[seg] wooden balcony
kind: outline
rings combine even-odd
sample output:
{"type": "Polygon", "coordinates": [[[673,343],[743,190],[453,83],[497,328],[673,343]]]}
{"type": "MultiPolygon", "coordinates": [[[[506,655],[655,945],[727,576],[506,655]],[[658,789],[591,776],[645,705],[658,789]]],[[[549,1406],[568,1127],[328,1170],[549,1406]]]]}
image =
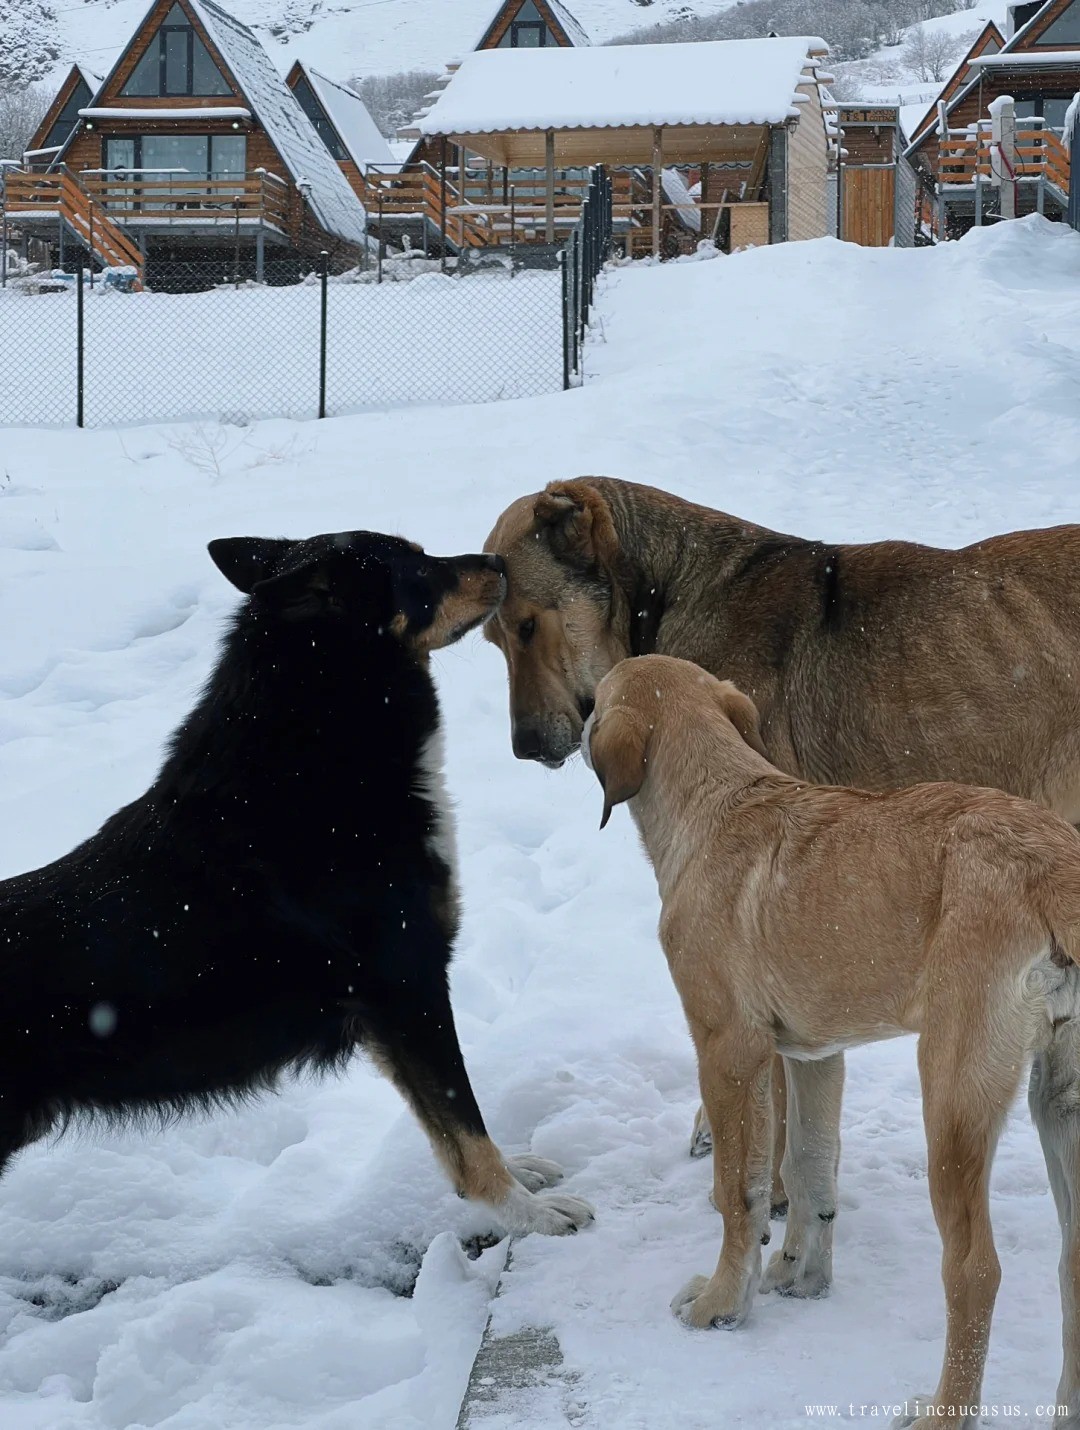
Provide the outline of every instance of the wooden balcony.
{"type": "MultiPolygon", "coordinates": [[[[1044,128],[1040,122],[1024,121],[1016,128],[1016,158],[1013,176],[1017,182],[1044,182],[1052,185],[1064,196],[1068,196],[1070,180],[1070,157],[1060,137],[1052,130],[1044,128]]],[[[991,128],[989,121],[981,121],[976,130],[951,131],[941,142],[939,149],[938,182],[944,189],[990,183],[993,175],[991,128]]]]}
{"type": "Polygon", "coordinates": [[[198,230],[208,227],[261,227],[283,236],[290,230],[289,190],[284,181],[264,170],[233,177],[208,179],[181,173],[165,174],[88,171],[76,174],[64,167],[46,174],[12,171],[6,178],[6,205],[8,212],[30,226],[37,219],[60,214],[63,204],[81,194],[80,207],[89,207],[123,229],[198,230]]]}

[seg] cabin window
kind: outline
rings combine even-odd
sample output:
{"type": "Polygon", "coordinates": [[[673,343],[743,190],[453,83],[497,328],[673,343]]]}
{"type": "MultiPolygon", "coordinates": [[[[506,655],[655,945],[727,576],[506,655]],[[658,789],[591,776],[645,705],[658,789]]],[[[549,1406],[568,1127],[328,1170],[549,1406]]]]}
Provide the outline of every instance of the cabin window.
{"type": "Polygon", "coordinates": [[[120,93],[126,97],[210,96],[228,95],[233,92],[185,13],[178,4],[174,4],[153,36],[146,51],[140,59],[120,93]]]}
{"type": "Polygon", "coordinates": [[[301,77],[294,88],[293,93],[305,113],[311,121],[333,158],[338,161],[345,161],[350,157],[341,143],[334,127],[328,118],[310,84],[305,77],[301,77]]]}
{"type": "Polygon", "coordinates": [[[532,0],[525,1],[499,41],[499,47],[527,48],[544,47],[558,44],[555,37],[550,31],[532,0]]]}
{"type": "Polygon", "coordinates": [[[78,122],[78,109],[88,106],[92,97],[88,85],[80,79],[45,137],[42,148],[51,148],[64,144],[78,122]]]}
{"type": "Polygon", "coordinates": [[[1074,3],[1053,21],[1034,43],[1038,47],[1056,48],[1062,46],[1080,44],[1080,3],[1074,3]]]}
{"type": "Polygon", "coordinates": [[[1043,118],[1045,128],[1054,130],[1060,135],[1064,132],[1065,117],[1071,101],[1069,97],[1040,96],[1035,98],[1016,101],[1015,111],[1018,122],[1034,117],[1043,118]]]}
{"type": "Polygon", "coordinates": [[[105,144],[105,168],[111,171],[134,170],[166,171],[145,177],[168,181],[174,176],[177,190],[210,178],[228,178],[244,176],[246,168],[246,135],[182,135],[161,133],[157,134],[106,138],[105,144]]]}

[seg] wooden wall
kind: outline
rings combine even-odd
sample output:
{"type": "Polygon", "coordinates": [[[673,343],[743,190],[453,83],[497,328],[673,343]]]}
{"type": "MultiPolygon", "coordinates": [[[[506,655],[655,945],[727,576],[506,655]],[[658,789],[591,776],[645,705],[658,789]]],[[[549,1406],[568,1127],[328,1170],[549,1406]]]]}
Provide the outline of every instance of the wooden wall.
{"type": "Polygon", "coordinates": [[[827,186],[828,163],[827,140],[819,93],[816,83],[800,86],[800,92],[808,96],[810,102],[799,105],[800,117],[793,131],[789,130],[788,156],[788,240],[810,239],[826,236],[831,230],[827,208],[827,186]]]}

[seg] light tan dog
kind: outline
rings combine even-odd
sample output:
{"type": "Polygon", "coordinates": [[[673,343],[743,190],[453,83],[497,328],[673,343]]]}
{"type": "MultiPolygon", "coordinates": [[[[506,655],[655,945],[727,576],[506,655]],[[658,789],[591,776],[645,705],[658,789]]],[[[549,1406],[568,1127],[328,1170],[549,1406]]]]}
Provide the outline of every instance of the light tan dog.
{"type": "Polygon", "coordinates": [[[818,1070],[838,1050],[875,1040],[917,1033],[932,1205],[942,1239],[947,1326],[944,1366],[931,1406],[917,1400],[895,1424],[949,1430],[976,1425],[991,1318],[1000,1276],[989,1217],[989,1176],[996,1142],[1027,1060],[1040,1052],[1029,1092],[1063,1231],[1064,1365],[1056,1426],[1080,1426],[1080,1153],[1072,1130],[1080,1083],[1080,835],[1059,816],[1004,793],[954,784],[922,784],[889,795],[815,785],[782,773],[766,759],[755,706],[741,691],[683,660],[649,655],[622,662],[600,681],[582,747],[604,790],[604,824],[613,806],[627,799],[657,876],[663,907],[659,933],[697,1050],[702,1097],[714,1131],[714,1199],[724,1218],[723,1250],[712,1278],[696,1277],[676,1296],[672,1308],[691,1327],[740,1323],[760,1287],[813,1296],[829,1282],[839,1146],[839,1088],[818,1070]],[[784,1182],[791,1200],[786,1239],[761,1281],[761,1245],[769,1220],[770,1060],[778,1050],[786,1058],[790,1082],[784,1182]]]}

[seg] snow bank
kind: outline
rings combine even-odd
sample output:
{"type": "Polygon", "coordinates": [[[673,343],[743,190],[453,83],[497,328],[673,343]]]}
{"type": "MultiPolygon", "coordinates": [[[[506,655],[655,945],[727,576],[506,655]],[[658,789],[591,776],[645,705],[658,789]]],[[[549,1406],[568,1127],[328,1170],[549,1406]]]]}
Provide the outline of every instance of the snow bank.
{"type": "MultiPolygon", "coordinates": [[[[164,740],[206,676],[232,595],[202,550],[212,536],[368,527],[402,531],[440,551],[476,549],[505,503],[555,477],[602,471],[650,482],[776,527],[836,541],[903,536],[954,545],[1003,529],[1080,518],[1080,236],[1035,218],[992,228],[936,250],[865,250],[828,241],[757,250],[719,262],[619,269],[603,281],[585,388],[526,401],[296,423],[95,431],[6,431],[0,477],[0,874],[10,874],[61,854],[151,778],[164,740]]],[[[655,935],[656,890],[625,812],[599,833],[600,793],[579,761],[555,775],[510,757],[502,657],[476,637],[436,659],[448,726],[449,782],[458,806],[466,915],[454,977],[455,1006],[476,1091],[498,1141],[562,1160],[570,1188],[596,1201],[597,1225],[577,1238],[520,1242],[494,1311],[497,1328],[553,1327],[575,1382],[518,1395],[494,1426],[598,1430],[806,1430],[806,1404],[879,1404],[933,1383],[944,1313],[911,1041],[878,1046],[850,1058],[834,1295],[818,1304],[763,1298],[744,1333],[688,1334],[666,1308],[679,1284],[715,1262],[721,1225],[708,1203],[709,1167],[685,1157],[695,1093],[692,1049],[655,935]]],[[[451,1430],[502,1248],[466,1264],[454,1244],[486,1230],[484,1215],[453,1197],[398,1095],[361,1063],[343,1081],[295,1085],[251,1110],[145,1137],[99,1133],[25,1151],[0,1184],[0,1422],[6,1430],[451,1430]]],[[[1004,1272],[985,1390],[990,1405],[1052,1400],[1058,1372],[1057,1229],[1037,1143],[1020,1106],[1006,1129],[993,1180],[993,1214],[1004,1272]]]]}

